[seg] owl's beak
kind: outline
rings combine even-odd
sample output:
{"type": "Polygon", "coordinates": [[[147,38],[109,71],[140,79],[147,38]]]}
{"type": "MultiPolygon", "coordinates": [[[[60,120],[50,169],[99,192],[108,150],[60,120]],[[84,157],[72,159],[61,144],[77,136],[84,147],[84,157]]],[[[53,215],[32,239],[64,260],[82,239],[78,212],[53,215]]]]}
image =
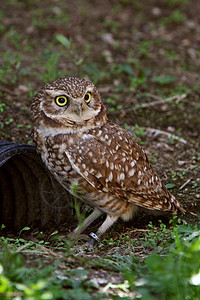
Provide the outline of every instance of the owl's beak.
{"type": "Polygon", "coordinates": [[[82,114],[82,104],[77,102],[77,103],[74,104],[74,113],[78,115],[80,118],[82,114]]]}

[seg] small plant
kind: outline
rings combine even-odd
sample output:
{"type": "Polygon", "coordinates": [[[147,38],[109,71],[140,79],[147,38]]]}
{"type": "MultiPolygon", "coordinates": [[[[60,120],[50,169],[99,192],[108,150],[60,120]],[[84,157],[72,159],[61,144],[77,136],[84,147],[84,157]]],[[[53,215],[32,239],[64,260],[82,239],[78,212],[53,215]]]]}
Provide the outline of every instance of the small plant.
{"type": "Polygon", "coordinates": [[[175,170],[171,170],[171,178],[174,179],[176,175],[176,174],[175,170]]]}
{"type": "Polygon", "coordinates": [[[0,103],[0,111],[1,113],[8,109],[9,109],[9,105],[8,107],[5,103],[0,103]]]}
{"type": "Polygon", "coordinates": [[[56,34],[55,39],[56,37],[56,40],[62,44],[66,49],[69,49],[71,45],[71,40],[64,36],[65,35],[60,34],[56,34]]]}
{"type": "Polygon", "coordinates": [[[200,291],[200,278],[199,274],[200,262],[200,241],[199,226],[196,225],[193,227],[181,223],[180,219],[174,218],[169,222],[172,223],[176,222],[173,228],[167,229],[165,225],[160,222],[160,227],[161,231],[151,223],[149,224],[150,232],[145,233],[145,235],[148,240],[149,245],[154,251],[159,249],[158,245],[162,245],[162,250],[167,250],[164,255],[152,254],[146,257],[143,263],[140,261],[135,264],[134,260],[130,261],[128,268],[122,272],[124,279],[128,281],[127,287],[129,291],[134,291],[141,299],[167,299],[171,300],[190,299],[198,299],[200,291]],[[164,248],[168,245],[168,250],[164,248]]]}
{"type": "Polygon", "coordinates": [[[131,78],[130,89],[131,90],[134,86],[134,88],[145,87],[146,85],[147,78],[146,77],[142,71],[139,76],[140,77],[135,77],[131,78]]]}
{"type": "Polygon", "coordinates": [[[115,96],[112,98],[108,98],[106,99],[106,103],[110,104],[111,105],[113,106],[109,108],[109,111],[112,112],[119,110],[123,108],[123,105],[119,105],[117,104],[117,100],[117,96],[113,95],[115,96]],[[116,98],[116,99],[116,100],[114,99],[113,99],[114,97],[116,97],[114,98],[116,98]]]}
{"type": "Polygon", "coordinates": [[[170,16],[166,17],[163,18],[161,22],[163,26],[164,25],[167,25],[172,23],[179,24],[183,23],[185,20],[185,18],[180,11],[181,10],[174,10],[172,14],[170,16]]]}
{"type": "Polygon", "coordinates": [[[164,186],[168,189],[173,189],[175,186],[175,184],[173,183],[169,183],[164,186]]]}
{"type": "Polygon", "coordinates": [[[2,299],[10,299],[16,297],[17,294],[19,299],[37,299],[41,300],[48,299],[57,299],[64,295],[64,290],[61,285],[59,280],[54,272],[55,266],[42,267],[38,267],[37,269],[30,267],[24,267],[23,260],[23,256],[15,251],[9,249],[8,245],[4,243],[3,251],[1,252],[0,259],[1,262],[0,267],[0,291],[2,299]]]}
{"type": "Polygon", "coordinates": [[[21,70],[20,69],[21,62],[22,58],[18,53],[13,52],[9,50],[7,50],[3,55],[3,60],[0,71],[0,81],[5,84],[9,82],[14,85],[17,81],[21,70]]]}
{"type": "Polygon", "coordinates": [[[12,44],[13,44],[14,48],[19,49],[20,49],[23,38],[22,35],[18,34],[20,33],[16,31],[15,27],[11,26],[7,34],[8,37],[12,44]]]}
{"type": "Polygon", "coordinates": [[[139,127],[139,125],[137,124],[135,124],[134,129],[134,133],[138,136],[144,136],[146,133],[144,129],[139,127]]]}
{"type": "Polygon", "coordinates": [[[107,19],[104,21],[104,25],[110,29],[110,31],[114,33],[117,32],[118,28],[120,27],[120,23],[116,21],[112,21],[107,19]]]}
{"type": "Polygon", "coordinates": [[[165,4],[169,6],[170,7],[176,7],[178,5],[188,4],[189,2],[189,0],[164,0],[165,4]]]}
{"type": "MultiPolygon", "coordinates": [[[[156,255],[149,256],[146,260],[147,271],[147,275],[144,276],[143,288],[146,289],[147,294],[153,294],[161,297],[161,299],[177,300],[182,299],[198,299],[200,292],[199,268],[200,264],[200,238],[197,239],[191,243],[187,243],[181,242],[178,236],[176,235],[175,241],[178,246],[174,249],[164,258],[156,254],[156,255]]],[[[144,291],[140,286],[138,289],[143,295],[144,291]]]]}
{"type": "Polygon", "coordinates": [[[174,76],[154,76],[152,80],[152,81],[161,85],[168,85],[175,82],[176,81],[176,77],[174,76]]]}
{"type": "Polygon", "coordinates": [[[13,123],[14,119],[13,118],[9,118],[6,122],[5,120],[5,125],[11,125],[9,124],[13,123]]]}
{"type": "Polygon", "coordinates": [[[185,176],[186,170],[183,168],[182,172],[178,173],[178,174],[181,179],[185,176]]]}
{"type": "Polygon", "coordinates": [[[149,52],[149,48],[152,44],[152,41],[143,41],[140,43],[139,56],[143,56],[149,58],[151,57],[151,53],[149,52]]]}
{"type": "Polygon", "coordinates": [[[43,67],[44,73],[45,74],[40,75],[40,77],[46,84],[46,82],[50,82],[58,78],[58,77],[62,77],[61,71],[59,70],[58,69],[58,65],[60,57],[60,53],[52,53],[50,54],[49,54],[43,67]]]}
{"type": "Polygon", "coordinates": [[[83,65],[83,69],[96,84],[100,79],[103,74],[104,73],[101,73],[97,64],[98,63],[89,62],[85,62],[83,65]]]}
{"type": "Polygon", "coordinates": [[[125,63],[127,64],[119,64],[117,70],[115,71],[119,74],[124,73],[130,75],[134,75],[134,73],[132,67],[129,63],[125,63]]]}
{"type": "Polygon", "coordinates": [[[148,226],[150,230],[149,232],[145,233],[144,234],[145,241],[143,245],[146,249],[147,248],[152,251],[152,250],[158,253],[161,252],[165,252],[166,247],[170,245],[173,241],[173,235],[171,229],[168,229],[165,224],[163,224],[161,220],[159,220],[160,226],[161,227],[157,227],[150,222],[148,226]]]}

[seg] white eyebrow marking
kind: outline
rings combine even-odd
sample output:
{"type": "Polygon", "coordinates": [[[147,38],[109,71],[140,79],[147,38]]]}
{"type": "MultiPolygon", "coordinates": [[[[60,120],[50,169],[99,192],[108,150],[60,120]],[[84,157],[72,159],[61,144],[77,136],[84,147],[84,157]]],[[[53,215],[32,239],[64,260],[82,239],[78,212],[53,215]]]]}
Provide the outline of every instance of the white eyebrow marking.
{"type": "Polygon", "coordinates": [[[57,90],[52,90],[46,89],[45,91],[50,95],[55,97],[56,96],[61,95],[65,95],[69,96],[66,91],[67,90],[59,90],[55,89],[57,90]]]}

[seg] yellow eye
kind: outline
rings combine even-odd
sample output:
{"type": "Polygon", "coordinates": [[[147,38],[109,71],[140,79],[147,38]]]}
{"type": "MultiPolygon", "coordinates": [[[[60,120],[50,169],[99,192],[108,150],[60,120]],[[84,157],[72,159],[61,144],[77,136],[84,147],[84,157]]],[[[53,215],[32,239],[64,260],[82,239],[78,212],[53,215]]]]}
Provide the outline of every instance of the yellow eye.
{"type": "Polygon", "coordinates": [[[89,92],[87,92],[84,98],[85,102],[88,104],[90,102],[91,98],[91,93],[89,92]]]}
{"type": "Polygon", "coordinates": [[[60,95],[62,96],[56,96],[55,98],[55,102],[58,106],[62,107],[67,105],[68,101],[68,98],[64,95],[60,95]]]}

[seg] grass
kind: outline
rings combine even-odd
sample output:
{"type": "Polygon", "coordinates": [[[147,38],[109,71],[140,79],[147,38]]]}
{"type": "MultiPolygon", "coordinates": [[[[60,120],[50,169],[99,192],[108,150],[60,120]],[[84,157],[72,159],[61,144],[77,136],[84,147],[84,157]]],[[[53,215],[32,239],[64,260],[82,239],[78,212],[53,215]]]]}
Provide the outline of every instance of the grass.
{"type": "Polygon", "coordinates": [[[3,299],[97,299],[142,299],[146,300],[161,299],[177,300],[186,299],[198,299],[200,291],[200,229],[199,224],[192,226],[181,222],[180,218],[174,218],[168,227],[160,221],[157,227],[150,222],[147,231],[141,231],[140,238],[135,238],[122,234],[116,242],[111,238],[104,238],[95,251],[99,255],[99,246],[110,250],[102,258],[98,255],[83,256],[77,255],[63,237],[56,231],[44,239],[43,233],[39,234],[40,239],[34,242],[20,237],[25,232],[31,228],[26,227],[22,229],[17,239],[1,237],[0,242],[0,294],[3,299]],[[101,272],[106,272],[118,277],[119,284],[114,284],[108,277],[101,288],[101,272]],[[124,250],[123,254],[116,252],[110,256],[111,251],[120,247],[124,250]],[[140,247],[140,255],[134,254],[135,250],[140,247]],[[90,274],[100,274],[95,277],[90,274]]]}

